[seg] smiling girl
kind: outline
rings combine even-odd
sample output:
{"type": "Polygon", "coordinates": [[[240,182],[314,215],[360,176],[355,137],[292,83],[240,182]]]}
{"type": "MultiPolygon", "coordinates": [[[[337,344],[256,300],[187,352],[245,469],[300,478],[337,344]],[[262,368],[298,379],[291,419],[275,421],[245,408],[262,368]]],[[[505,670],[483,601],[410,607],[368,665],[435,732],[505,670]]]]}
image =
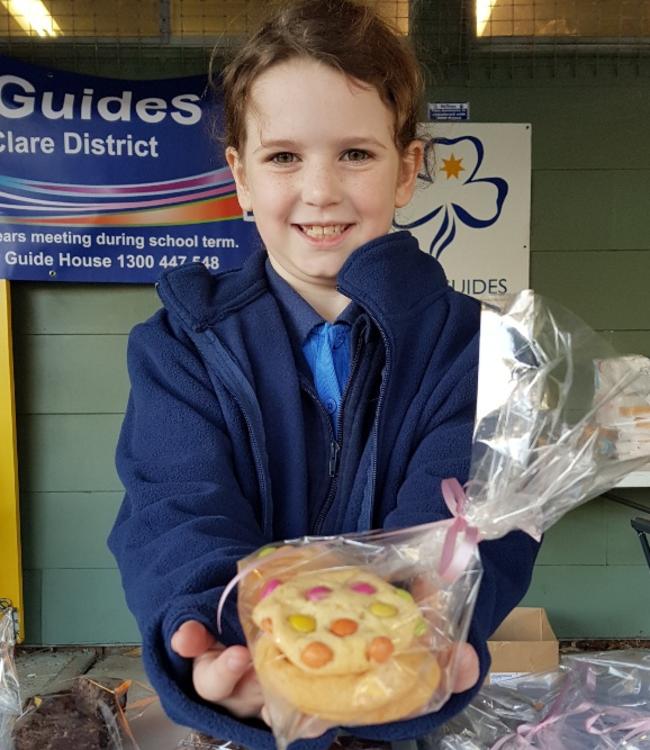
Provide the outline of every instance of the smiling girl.
{"type": "MultiPolygon", "coordinates": [[[[143,633],[143,662],[172,719],[255,749],[273,747],[259,687],[232,600],[223,614],[224,630],[217,641],[214,612],[221,592],[236,571],[236,561],[269,542],[302,536],[405,527],[449,517],[439,489],[442,477],[467,478],[477,384],[479,303],[450,289],[438,261],[421,251],[408,232],[390,234],[393,212],[411,199],[424,152],[415,130],[422,86],[417,64],[406,43],[373,12],[347,0],[304,0],[273,16],[245,45],[223,74],[227,155],[242,208],[253,213],[264,246],[238,270],[213,277],[200,264],[174,269],[158,285],[164,308],[130,334],[129,361],[132,391],[118,446],[117,467],[127,493],[109,541],[121,569],[128,602],[143,633]]],[[[537,547],[529,537],[519,533],[480,546],[485,571],[468,641],[460,650],[458,675],[452,697],[440,712],[396,723],[354,728],[354,735],[373,740],[411,739],[427,733],[467,705],[490,666],[485,640],[527,590],[537,547]]],[[[308,743],[314,750],[327,747],[335,736],[332,731],[308,743]]]]}

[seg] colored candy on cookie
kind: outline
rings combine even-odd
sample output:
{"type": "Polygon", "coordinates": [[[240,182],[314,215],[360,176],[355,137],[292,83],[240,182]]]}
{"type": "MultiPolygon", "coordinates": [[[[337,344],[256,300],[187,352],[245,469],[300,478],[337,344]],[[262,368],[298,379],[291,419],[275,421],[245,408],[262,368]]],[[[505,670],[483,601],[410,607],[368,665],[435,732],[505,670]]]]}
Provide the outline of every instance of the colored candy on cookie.
{"type": "Polygon", "coordinates": [[[308,590],[305,594],[305,598],[311,601],[318,601],[326,597],[331,593],[331,589],[326,586],[315,586],[308,590]]]}
{"type": "Polygon", "coordinates": [[[337,636],[342,637],[348,636],[354,634],[358,628],[357,622],[351,619],[345,618],[340,618],[331,623],[329,630],[337,636]]]}
{"type": "Polygon", "coordinates": [[[313,632],[316,628],[316,622],[314,618],[308,615],[294,614],[288,617],[289,623],[294,630],[303,633],[308,633],[313,632]]]}
{"type": "Polygon", "coordinates": [[[392,655],[394,648],[392,641],[389,638],[380,636],[373,639],[368,648],[368,656],[369,660],[379,663],[383,663],[392,655]]]}
{"type": "Polygon", "coordinates": [[[260,593],[260,600],[264,599],[267,596],[281,584],[281,580],[274,578],[266,582],[262,589],[260,593]]]}
{"type": "Polygon", "coordinates": [[[394,606],[380,601],[376,601],[371,604],[370,609],[371,613],[378,617],[383,618],[393,617],[398,614],[398,609],[394,606]]]}
{"type": "Polygon", "coordinates": [[[376,588],[370,584],[366,582],[356,582],[350,585],[350,589],[358,593],[366,594],[371,595],[376,593],[376,588]]]}
{"type": "Polygon", "coordinates": [[[320,668],[333,659],[333,652],[327,645],[320,642],[312,642],[302,651],[301,656],[302,661],[308,666],[312,668],[320,668]]]}

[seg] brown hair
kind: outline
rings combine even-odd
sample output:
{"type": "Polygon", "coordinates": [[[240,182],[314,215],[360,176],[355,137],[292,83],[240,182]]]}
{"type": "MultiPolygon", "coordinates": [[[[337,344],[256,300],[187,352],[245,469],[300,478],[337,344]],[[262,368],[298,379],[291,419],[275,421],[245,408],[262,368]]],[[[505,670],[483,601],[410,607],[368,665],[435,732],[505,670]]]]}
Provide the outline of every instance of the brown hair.
{"type": "MultiPolygon", "coordinates": [[[[257,29],[224,70],[221,81],[224,98],[225,122],[225,145],[241,150],[245,142],[245,113],[252,84],[258,76],[274,65],[296,57],[316,60],[375,88],[383,102],[395,113],[395,144],[402,152],[416,136],[419,107],[423,89],[423,80],[417,60],[407,42],[370,8],[349,0],[300,0],[274,14],[257,29]]],[[[216,48],[211,63],[211,71],[217,55],[216,48]]]]}

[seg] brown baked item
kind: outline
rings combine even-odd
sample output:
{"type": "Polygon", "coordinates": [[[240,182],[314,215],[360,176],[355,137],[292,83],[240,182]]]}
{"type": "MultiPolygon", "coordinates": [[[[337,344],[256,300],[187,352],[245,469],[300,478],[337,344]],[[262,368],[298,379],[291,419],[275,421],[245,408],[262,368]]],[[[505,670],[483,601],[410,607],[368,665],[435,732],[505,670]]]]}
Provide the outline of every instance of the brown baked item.
{"type": "Polygon", "coordinates": [[[54,695],[36,696],[17,723],[13,736],[15,750],[104,750],[112,747],[110,731],[103,714],[107,711],[117,717],[125,705],[128,681],[110,680],[110,686],[85,677],[79,677],[73,684],[72,689],[54,695]]]}

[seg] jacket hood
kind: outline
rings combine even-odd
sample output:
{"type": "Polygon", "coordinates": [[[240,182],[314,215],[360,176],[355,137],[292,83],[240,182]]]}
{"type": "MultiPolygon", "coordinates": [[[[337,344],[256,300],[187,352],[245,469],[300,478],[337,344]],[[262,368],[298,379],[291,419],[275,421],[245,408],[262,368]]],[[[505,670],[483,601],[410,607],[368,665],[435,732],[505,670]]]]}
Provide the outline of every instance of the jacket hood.
{"type": "MultiPolygon", "coordinates": [[[[437,260],[421,251],[415,238],[405,230],[377,238],[361,246],[351,254],[339,272],[337,287],[341,292],[365,308],[378,319],[408,314],[425,302],[430,302],[431,297],[445,292],[448,288],[445,273],[437,260]],[[405,288],[410,289],[408,294],[402,293],[405,288]]],[[[157,284],[158,293],[166,308],[180,317],[185,325],[196,331],[204,330],[252,301],[268,289],[264,269],[267,256],[265,251],[255,251],[240,269],[213,275],[200,263],[188,264],[164,273],[157,284]]]]}

